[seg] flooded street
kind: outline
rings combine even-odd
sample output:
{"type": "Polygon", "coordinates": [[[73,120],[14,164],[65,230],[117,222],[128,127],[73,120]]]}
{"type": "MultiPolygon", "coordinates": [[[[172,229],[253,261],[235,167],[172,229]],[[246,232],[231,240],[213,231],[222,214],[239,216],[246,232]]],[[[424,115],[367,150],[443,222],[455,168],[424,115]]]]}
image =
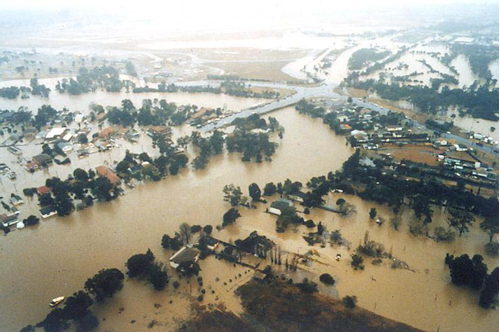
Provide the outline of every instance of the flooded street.
{"type": "MultiPolygon", "coordinates": [[[[166,261],[170,254],[163,254],[160,244],[161,236],[166,233],[173,234],[184,221],[190,224],[216,225],[221,223],[223,214],[229,207],[222,199],[222,189],[225,184],[233,183],[241,186],[246,193],[249,183],[256,182],[262,186],[269,181],[282,181],[289,178],[305,182],[313,175],[326,173],[339,168],[352,152],[345,144],[345,139],[337,136],[319,121],[299,115],[289,107],[273,114],[285,128],[286,132],[272,163],[254,164],[241,163],[239,155],[222,155],[211,160],[207,169],[199,172],[184,170],[179,175],[160,182],[141,185],[116,201],[100,204],[64,218],[53,218],[43,222],[37,227],[14,232],[2,238],[0,249],[3,266],[1,276],[2,301],[0,319],[9,329],[19,329],[26,324],[40,321],[49,312],[48,301],[57,294],[70,294],[82,288],[86,279],[105,267],[124,268],[124,262],[133,254],[144,252],[150,247],[159,258],[166,261]]],[[[122,294],[127,293],[127,284],[122,294]]],[[[122,158],[125,152],[122,148],[122,158]]]]}

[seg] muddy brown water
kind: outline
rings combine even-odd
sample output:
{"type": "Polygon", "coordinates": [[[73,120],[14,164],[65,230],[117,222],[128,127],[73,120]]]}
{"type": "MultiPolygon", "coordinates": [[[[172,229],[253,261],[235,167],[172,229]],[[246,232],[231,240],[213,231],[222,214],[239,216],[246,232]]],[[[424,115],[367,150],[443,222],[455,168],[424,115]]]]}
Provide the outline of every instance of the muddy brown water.
{"type": "MultiPolygon", "coordinates": [[[[278,182],[289,178],[306,183],[311,177],[339,169],[353,151],[345,145],[345,138],[336,135],[319,120],[300,115],[291,107],[272,113],[286,129],[284,140],[274,139],[280,144],[272,163],[252,164],[242,162],[237,154],[226,154],[212,158],[205,171],[183,170],[180,174],[157,183],[148,182],[140,185],[115,201],[101,204],[63,218],[52,218],[33,228],[15,231],[0,239],[0,256],[2,267],[0,274],[0,331],[13,331],[42,320],[50,310],[48,303],[54,296],[69,295],[83,288],[84,281],[103,268],[115,267],[125,270],[124,263],[131,255],[151,249],[158,259],[166,263],[172,253],[161,248],[160,241],[163,234],[173,234],[184,223],[216,226],[221,223],[223,213],[230,207],[222,199],[222,187],[232,182],[247,192],[248,185],[255,181],[261,186],[270,181],[278,182]]],[[[387,223],[380,227],[369,221],[368,210],[374,206],[388,220],[391,212],[385,207],[363,201],[355,197],[331,194],[327,201],[332,205],[341,196],[357,207],[358,213],[346,219],[322,210],[313,210],[310,218],[317,222],[321,220],[329,230],[340,228],[344,236],[356,247],[368,229],[372,239],[383,243],[398,258],[407,262],[414,271],[391,269],[389,265],[374,266],[366,259],[366,271],[352,271],[348,258],[352,251],[337,247],[315,248],[319,255],[307,270],[291,276],[297,278],[312,274],[331,273],[337,281],[334,288],[325,291],[334,296],[357,295],[360,306],[382,315],[428,331],[495,331],[499,325],[497,311],[484,311],[477,306],[477,294],[450,285],[448,271],[443,262],[446,252],[481,254],[488,237],[477,228],[451,244],[439,244],[430,240],[409,235],[406,224],[396,233],[387,223]],[[333,260],[336,253],[343,254],[340,263],[333,260]]],[[[97,305],[93,308],[100,320],[100,331],[143,331],[153,319],[165,330],[174,330],[180,321],[189,317],[190,307],[199,293],[195,280],[188,283],[184,278],[176,291],[170,284],[165,292],[154,292],[151,286],[135,281],[126,281],[123,290],[103,305],[97,305]],[[156,302],[162,307],[154,308],[156,302]]],[[[240,209],[242,216],[236,224],[213,234],[227,242],[245,237],[254,230],[269,237],[285,250],[303,254],[311,249],[301,237],[307,228],[290,229],[284,234],[275,233],[275,217],[263,212],[264,204],[254,210],[240,209]]],[[[241,305],[232,292],[251,277],[246,269],[209,258],[200,264],[207,294],[203,303],[223,303],[231,310],[241,313],[241,305]]],[[[208,95],[180,95],[170,99],[183,104],[183,98],[201,106],[215,107],[223,100],[236,109],[246,107],[259,101],[208,95]]],[[[110,157],[106,153],[93,155],[81,163],[95,166],[110,157]]],[[[33,180],[27,176],[32,176],[41,181],[45,176],[41,172],[19,178],[18,191],[33,180]]],[[[113,161],[124,156],[126,145],[111,152],[113,161]]],[[[36,201],[22,206],[23,218],[35,209],[36,201]]],[[[445,223],[445,216],[436,210],[434,225],[445,223]]],[[[2,195],[10,194],[13,187],[3,180],[2,195]]],[[[86,106],[91,100],[90,96],[80,103],[74,101],[75,108],[86,106]]],[[[499,263],[496,259],[486,258],[491,271],[499,263]]],[[[139,150],[150,149],[145,141],[131,148],[139,150]]],[[[411,211],[406,211],[403,220],[413,219],[411,211]]],[[[176,279],[174,271],[169,272],[176,279]]]]}

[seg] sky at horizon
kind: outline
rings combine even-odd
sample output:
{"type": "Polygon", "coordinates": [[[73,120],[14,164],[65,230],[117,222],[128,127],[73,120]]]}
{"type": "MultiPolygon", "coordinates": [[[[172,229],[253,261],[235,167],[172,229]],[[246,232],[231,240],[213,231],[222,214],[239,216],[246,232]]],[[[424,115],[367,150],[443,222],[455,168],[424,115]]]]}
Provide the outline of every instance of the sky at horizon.
{"type": "Polygon", "coordinates": [[[197,0],[187,0],[179,2],[148,0],[137,1],[113,0],[104,1],[100,0],[41,0],[0,0],[0,10],[69,10],[126,11],[156,14],[162,11],[169,12],[181,10],[191,10],[195,9],[217,11],[237,10],[254,11],[284,10],[289,9],[296,10],[301,9],[316,10],[335,10],[358,9],[369,7],[404,6],[450,5],[461,4],[468,4],[475,5],[494,4],[498,5],[499,0],[381,0],[375,1],[369,0],[333,1],[323,0],[310,0],[306,2],[294,0],[290,1],[276,0],[255,0],[250,3],[228,0],[213,0],[209,2],[197,0]]]}

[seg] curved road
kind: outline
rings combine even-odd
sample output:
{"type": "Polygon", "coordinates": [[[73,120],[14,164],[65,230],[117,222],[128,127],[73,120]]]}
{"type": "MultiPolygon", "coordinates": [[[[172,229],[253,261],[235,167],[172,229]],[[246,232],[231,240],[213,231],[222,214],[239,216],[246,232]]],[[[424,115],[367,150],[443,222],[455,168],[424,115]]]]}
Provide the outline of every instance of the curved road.
{"type": "MultiPolygon", "coordinates": [[[[318,98],[336,98],[346,101],[348,97],[345,92],[341,95],[332,90],[339,85],[334,83],[324,83],[318,86],[305,87],[289,85],[281,83],[265,82],[251,81],[249,85],[266,88],[279,88],[292,90],[296,92],[294,95],[271,101],[269,103],[253,109],[244,109],[223,119],[204,126],[199,131],[205,133],[230,124],[237,118],[244,118],[254,114],[265,114],[298,103],[301,99],[318,98]]],[[[456,135],[450,134],[443,134],[444,138],[452,139],[465,145],[487,153],[492,153],[498,156],[498,152],[495,152],[495,147],[491,146],[478,146],[472,141],[456,135]]],[[[375,111],[386,114],[389,110],[372,103],[366,102],[357,98],[353,98],[353,103],[359,106],[375,111]]],[[[176,83],[180,86],[209,86],[216,87],[220,86],[220,82],[216,81],[195,81],[191,82],[176,83]]],[[[418,128],[431,130],[421,123],[410,119],[413,123],[414,127],[418,128]]]]}

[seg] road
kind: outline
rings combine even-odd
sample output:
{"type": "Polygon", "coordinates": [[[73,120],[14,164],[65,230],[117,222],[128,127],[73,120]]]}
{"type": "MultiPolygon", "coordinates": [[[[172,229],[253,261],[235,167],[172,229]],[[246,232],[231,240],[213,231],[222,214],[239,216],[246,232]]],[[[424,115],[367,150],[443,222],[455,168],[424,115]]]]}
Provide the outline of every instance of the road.
{"type": "MultiPolygon", "coordinates": [[[[297,103],[302,99],[317,98],[331,98],[346,101],[348,97],[346,90],[344,89],[342,95],[332,91],[339,85],[334,83],[324,83],[318,86],[306,87],[289,85],[281,83],[251,81],[250,85],[257,87],[268,88],[276,88],[293,90],[296,94],[280,99],[271,101],[267,104],[253,109],[245,109],[221,120],[204,126],[200,128],[200,132],[205,133],[230,124],[237,118],[244,118],[254,114],[262,115],[285,107],[291,106],[297,103]]],[[[450,134],[443,134],[442,136],[447,139],[452,139],[467,146],[483,152],[492,153],[498,156],[498,152],[495,152],[495,147],[491,146],[478,146],[472,141],[456,135],[450,134]]],[[[381,113],[386,114],[389,110],[372,103],[364,101],[358,98],[353,98],[353,104],[381,113]]],[[[220,82],[214,81],[194,81],[190,82],[177,83],[178,85],[187,86],[211,86],[216,87],[220,85],[220,82]]],[[[411,119],[415,128],[431,130],[426,125],[411,119]]]]}

